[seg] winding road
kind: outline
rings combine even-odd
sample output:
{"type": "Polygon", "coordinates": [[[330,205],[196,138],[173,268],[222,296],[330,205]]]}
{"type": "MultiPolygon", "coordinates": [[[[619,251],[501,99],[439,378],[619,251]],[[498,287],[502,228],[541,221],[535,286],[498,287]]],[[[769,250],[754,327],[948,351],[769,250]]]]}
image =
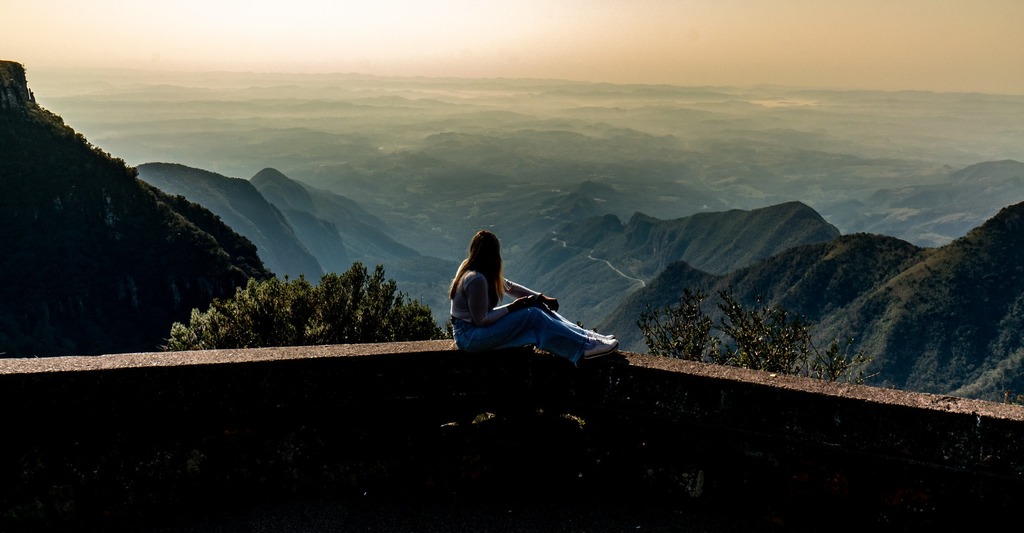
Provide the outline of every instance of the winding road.
{"type": "MultiPolygon", "coordinates": [[[[592,256],[593,250],[589,251],[586,257],[591,260],[605,263],[608,267],[618,275],[633,282],[639,283],[641,287],[645,287],[646,285],[645,281],[628,275],[617,268],[610,261],[592,256]]],[[[565,248],[570,248],[566,241],[552,236],[552,241],[559,242],[565,248]]],[[[573,248],[583,248],[579,247],[573,246],[573,248]]]]}

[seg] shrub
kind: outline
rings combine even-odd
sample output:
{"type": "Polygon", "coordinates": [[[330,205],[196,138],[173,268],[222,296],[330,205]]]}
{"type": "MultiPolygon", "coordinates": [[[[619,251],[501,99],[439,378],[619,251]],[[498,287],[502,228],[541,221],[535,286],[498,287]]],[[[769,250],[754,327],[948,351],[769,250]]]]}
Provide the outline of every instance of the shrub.
{"type": "Polygon", "coordinates": [[[422,340],[444,338],[444,333],[433,319],[430,308],[415,300],[409,301],[398,290],[394,280],[385,280],[383,267],[379,265],[371,275],[363,264],[356,262],[345,274],[325,274],[318,285],[312,285],[302,277],[295,280],[272,278],[262,281],[250,280],[244,288],[239,288],[232,299],[214,301],[205,312],[193,308],[188,325],[174,322],[166,345],[167,350],[185,350],[259,347],[422,340]]]}
{"type": "Polygon", "coordinates": [[[718,324],[705,311],[707,293],[685,289],[677,305],[657,310],[647,309],[637,322],[651,354],[787,374],[806,376],[833,381],[864,382],[862,368],[872,359],[862,352],[851,353],[852,339],[842,343],[836,338],[823,352],[813,341],[813,325],[801,316],[780,307],[765,305],[759,298],[752,307],[744,307],[729,291],[719,291],[718,324]]]}

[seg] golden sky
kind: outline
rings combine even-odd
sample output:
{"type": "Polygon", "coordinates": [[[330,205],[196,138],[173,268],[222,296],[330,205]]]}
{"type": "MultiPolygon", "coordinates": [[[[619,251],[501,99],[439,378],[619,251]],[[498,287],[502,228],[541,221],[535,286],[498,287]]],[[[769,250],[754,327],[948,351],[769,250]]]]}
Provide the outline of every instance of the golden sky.
{"type": "Polygon", "coordinates": [[[69,67],[118,67],[169,70],[211,70],[301,72],[352,72],[381,75],[551,78],[622,83],[698,85],[740,85],[765,83],[813,87],[936,90],[1024,94],[1024,0],[595,0],[287,0],[0,0],[0,58],[22,62],[30,70],[69,67]]]}

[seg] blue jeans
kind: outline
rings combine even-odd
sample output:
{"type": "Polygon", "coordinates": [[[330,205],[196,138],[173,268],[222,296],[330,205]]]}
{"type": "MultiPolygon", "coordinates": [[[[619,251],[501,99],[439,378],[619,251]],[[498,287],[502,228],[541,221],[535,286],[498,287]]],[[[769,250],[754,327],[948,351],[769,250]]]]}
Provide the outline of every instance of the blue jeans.
{"type": "Polygon", "coordinates": [[[512,312],[486,326],[478,327],[469,322],[455,318],[452,319],[455,343],[462,350],[469,352],[479,352],[497,349],[534,345],[543,350],[567,359],[577,365],[589,341],[588,331],[568,321],[556,313],[539,308],[532,307],[512,312]]]}

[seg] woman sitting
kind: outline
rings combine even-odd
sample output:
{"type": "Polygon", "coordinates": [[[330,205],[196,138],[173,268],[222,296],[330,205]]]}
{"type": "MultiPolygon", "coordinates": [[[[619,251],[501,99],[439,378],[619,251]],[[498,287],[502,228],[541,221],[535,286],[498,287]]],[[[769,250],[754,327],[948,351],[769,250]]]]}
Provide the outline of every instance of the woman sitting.
{"type": "Polygon", "coordinates": [[[541,349],[565,358],[574,363],[615,352],[619,342],[612,336],[607,336],[579,327],[557,314],[558,302],[556,298],[546,296],[504,278],[498,237],[489,231],[481,230],[476,233],[470,243],[467,257],[461,264],[450,286],[451,312],[455,343],[460,349],[470,352],[479,352],[504,348],[534,345],[541,349]],[[510,304],[500,305],[506,293],[515,298],[510,304]]]}

